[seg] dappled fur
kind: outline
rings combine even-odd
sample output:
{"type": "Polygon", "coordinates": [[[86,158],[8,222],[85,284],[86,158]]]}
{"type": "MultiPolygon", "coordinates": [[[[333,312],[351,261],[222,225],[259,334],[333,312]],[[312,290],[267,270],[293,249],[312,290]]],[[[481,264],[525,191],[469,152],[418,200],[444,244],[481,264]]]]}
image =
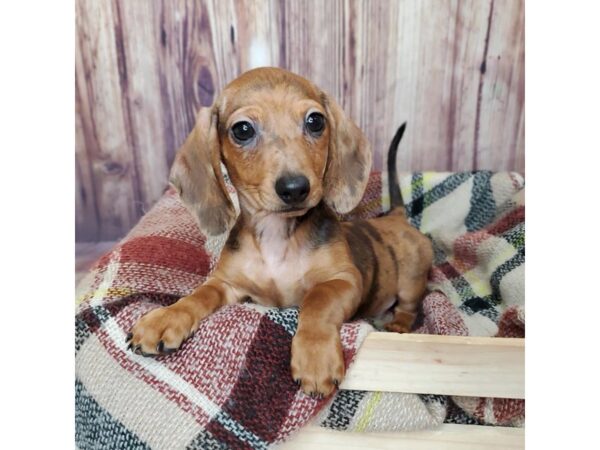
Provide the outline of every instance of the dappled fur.
{"type": "MultiPolygon", "coordinates": [[[[228,85],[212,106],[201,110],[195,127],[178,154],[170,176],[184,203],[196,218],[203,233],[216,234],[231,231],[215,269],[200,287],[171,306],[154,310],[141,318],[132,329],[130,346],[136,351],[149,355],[174,351],[198,326],[200,321],[221,306],[249,299],[264,305],[280,307],[300,305],[298,328],[292,342],[291,372],[305,393],[318,396],[329,395],[343,378],[345,368],[339,332],[342,323],[356,316],[378,316],[392,309],[395,317],[387,326],[392,331],[408,332],[413,324],[418,306],[424,293],[432,256],[430,241],[407,223],[402,207],[398,205],[386,216],[371,220],[341,223],[335,214],[351,211],[362,198],[371,168],[371,151],[365,137],[334,100],[305,79],[281,69],[263,68],[247,72],[228,85]],[[303,201],[291,209],[274,190],[276,179],[288,173],[303,174],[310,182],[310,191],[303,201]],[[241,120],[253,122],[258,133],[252,144],[242,146],[232,138],[231,127],[241,120]],[[327,118],[322,135],[314,136],[306,132],[304,119],[313,110],[327,118]],[[241,212],[237,218],[221,172],[221,162],[225,165],[239,198],[241,212]]],[[[391,189],[398,189],[394,171],[391,189]]]]}

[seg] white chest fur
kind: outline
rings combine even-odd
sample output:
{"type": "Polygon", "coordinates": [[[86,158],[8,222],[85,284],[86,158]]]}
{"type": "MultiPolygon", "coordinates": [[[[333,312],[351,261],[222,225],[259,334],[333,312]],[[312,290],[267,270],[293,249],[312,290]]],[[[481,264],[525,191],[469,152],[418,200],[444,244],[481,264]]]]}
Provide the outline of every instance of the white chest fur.
{"type": "MultiPolygon", "coordinates": [[[[280,306],[290,306],[299,304],[307,288],[305,277],[308,267],[307,249],[299,247],[290,234],[289,222],[273,214],[259,220],[256,225],[258,250],[253,257],[248,259],[245,265],[245,274],[248,278],[253,279],[260,285],[275,285],[279,294],[280,306]]],[[[274,304],[273,299],[265,298],[254,298],[258,302],[266,304],[274,304]]]]}

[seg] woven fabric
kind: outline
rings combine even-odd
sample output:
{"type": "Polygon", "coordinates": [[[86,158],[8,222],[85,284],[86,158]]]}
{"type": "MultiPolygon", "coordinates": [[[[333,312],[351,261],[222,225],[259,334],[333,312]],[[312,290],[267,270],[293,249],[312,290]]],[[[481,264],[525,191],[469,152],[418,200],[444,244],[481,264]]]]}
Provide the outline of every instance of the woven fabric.
{"type": "MultiPolygon", "coordinates": [[[[225,237],[206,239],[174,193],[170,190],[113,251],[101,258],[79,285],[76,324],[76,441],[78,448],[146,448],[169,449],[192,448],[267,448],[284,440],[311,419],[329,428],[362,431],[393,431],[426,428],[446,421],[521,425],[524,415],[522,401],[485,399],[448,398],[441,396],[340,391],[330,399],[318,401],[301,394],[292,381],[289,366],[291,341],[297,325],[297,309],[276,310],[249,304],[227,306],[203,321],[198,330],[175,354],[148,359],[125,350],[125,334],[140,316],[154,308],[170,304],[199,285],[214,266],[225,237]]],[[[428,293],[414,332],[422,333],[497,336],[524,336],[523,292],[524,234],[523,179],[516,174],[476,172],[472,173],[414,173],[399,177],[411,222],[433,240],[436,258],[428,293]]],[[[358,321],[343,325],[342,338],[346,363],[349,367],[365,335],[380,324],[358,321]]],[[[383,182],[378,174],[373,174],[361,205],[351,217],[373,217],[380,214],[387,199],[381,195],[383,182]]]]}
{"type": "MultiPolygon", "coordinates": [[[[524,304],[525,242],[525,196],[523,177],[514,173],[495,173],[487,171],[465,173],[416,173],[402,178],[401,185],[411,223],[431,238],[434,245],[435,261],[429,284],[430,293],[423,301],[423,323],[413,331],[419,333],[455,335],[513,337],[525,337],[524,304]]],[[[446,422],[517,426],[524,425],[525,400],[452,397],[448,402],[446,422]]]]}
{"type": "MultiPolygon", "coordinates": [[[[423,172],[400,175],[399,180],[410,223],[433,240],[435,259],[428,286],[429,290],[414,328],[413,333],[474,336],[525,337],[524,303],[525,233],[524,179],[518,174],[478,171],[455,173],[423,172]]],[[[370,392],[354,392],[339,394],[317,417],[321,426],[352,431],[402,431],[434,426],[442,422],[512,426],[524,426],[525,400],[435,396],[370,392]],[[343,394],[349,399],[344,402],[340,398],[343,394]]],[[[382,203],[387,206],[387,180],[383,179],[382,203]]],[[[383,332],[382,320],[372,324],[383,332]]]]}

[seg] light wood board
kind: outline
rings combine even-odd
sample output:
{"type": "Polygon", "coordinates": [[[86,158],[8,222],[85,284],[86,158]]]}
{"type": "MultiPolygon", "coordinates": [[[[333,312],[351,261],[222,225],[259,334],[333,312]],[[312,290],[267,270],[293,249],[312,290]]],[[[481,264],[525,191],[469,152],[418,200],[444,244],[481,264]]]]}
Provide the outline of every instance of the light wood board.
{"type": "Polygon", "coordinates": [[[524,448],[524,428],[515,428],[450,424],[444,424],[434,430],[392,433],[359,433],[331,430],[314,426],[309,426],[301,430],[287,442],[280,447],[285,450],[317,449],[330,450],[342,449],[347,450],[353,449],[372,450],[387,449],[396,450],[515,450],[524,448]]]}
{"type": "Polygon", "coordinates": [[[495,338],[383,333],[377,332],[369,335],[361,347],[341,386],[342,389],[467,396],[475,396],[524,399],[524,339],[512,338],[495,338]]]}

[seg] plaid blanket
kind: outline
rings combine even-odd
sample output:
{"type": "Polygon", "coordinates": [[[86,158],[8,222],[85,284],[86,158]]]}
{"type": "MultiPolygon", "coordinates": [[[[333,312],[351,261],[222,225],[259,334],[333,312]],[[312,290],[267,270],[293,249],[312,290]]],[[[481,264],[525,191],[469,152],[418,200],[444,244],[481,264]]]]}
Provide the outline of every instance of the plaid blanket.
{"type": "MultiPolygon", "coordinates": [[[[212,268],[226,237],[205,238],[173,191],[169,191],[114,250],[100,259],[79,285],[76,318],[76,443],[79,448],[175,448],[266,448],[281,442],[309,421],[331,428],[359,431],[397,431],[430,427],[445,422],[521,425],[524,419],[524,401],[353,391],[340,391],[332,398],[319,401],[301,394],[292,380],[289,367],[291,341],[297,325],[297,309],[277,310],[250,304],[227,306],[203,321],[197,332],[174,355],[146,358],[126,351],[125,334],[139,317],[155,307],[170,304],[200,284],[212,268]]],[[[400,184],[411,222],[433,240],[436,264],[431,273],[429,288],[414,333],[524,337],[524,181],[517,173],[467,172],[463,173],[419,173],[400,175],[400,184]]],[[[388,202],[386,182],[373,173],[361,205],[351,217],[373,217],[381,214],[388,202]]],[[[359,321],[343,325],[342,338],[346,363],[349,367],[364,337],[382,323],[359,321]]]]}

